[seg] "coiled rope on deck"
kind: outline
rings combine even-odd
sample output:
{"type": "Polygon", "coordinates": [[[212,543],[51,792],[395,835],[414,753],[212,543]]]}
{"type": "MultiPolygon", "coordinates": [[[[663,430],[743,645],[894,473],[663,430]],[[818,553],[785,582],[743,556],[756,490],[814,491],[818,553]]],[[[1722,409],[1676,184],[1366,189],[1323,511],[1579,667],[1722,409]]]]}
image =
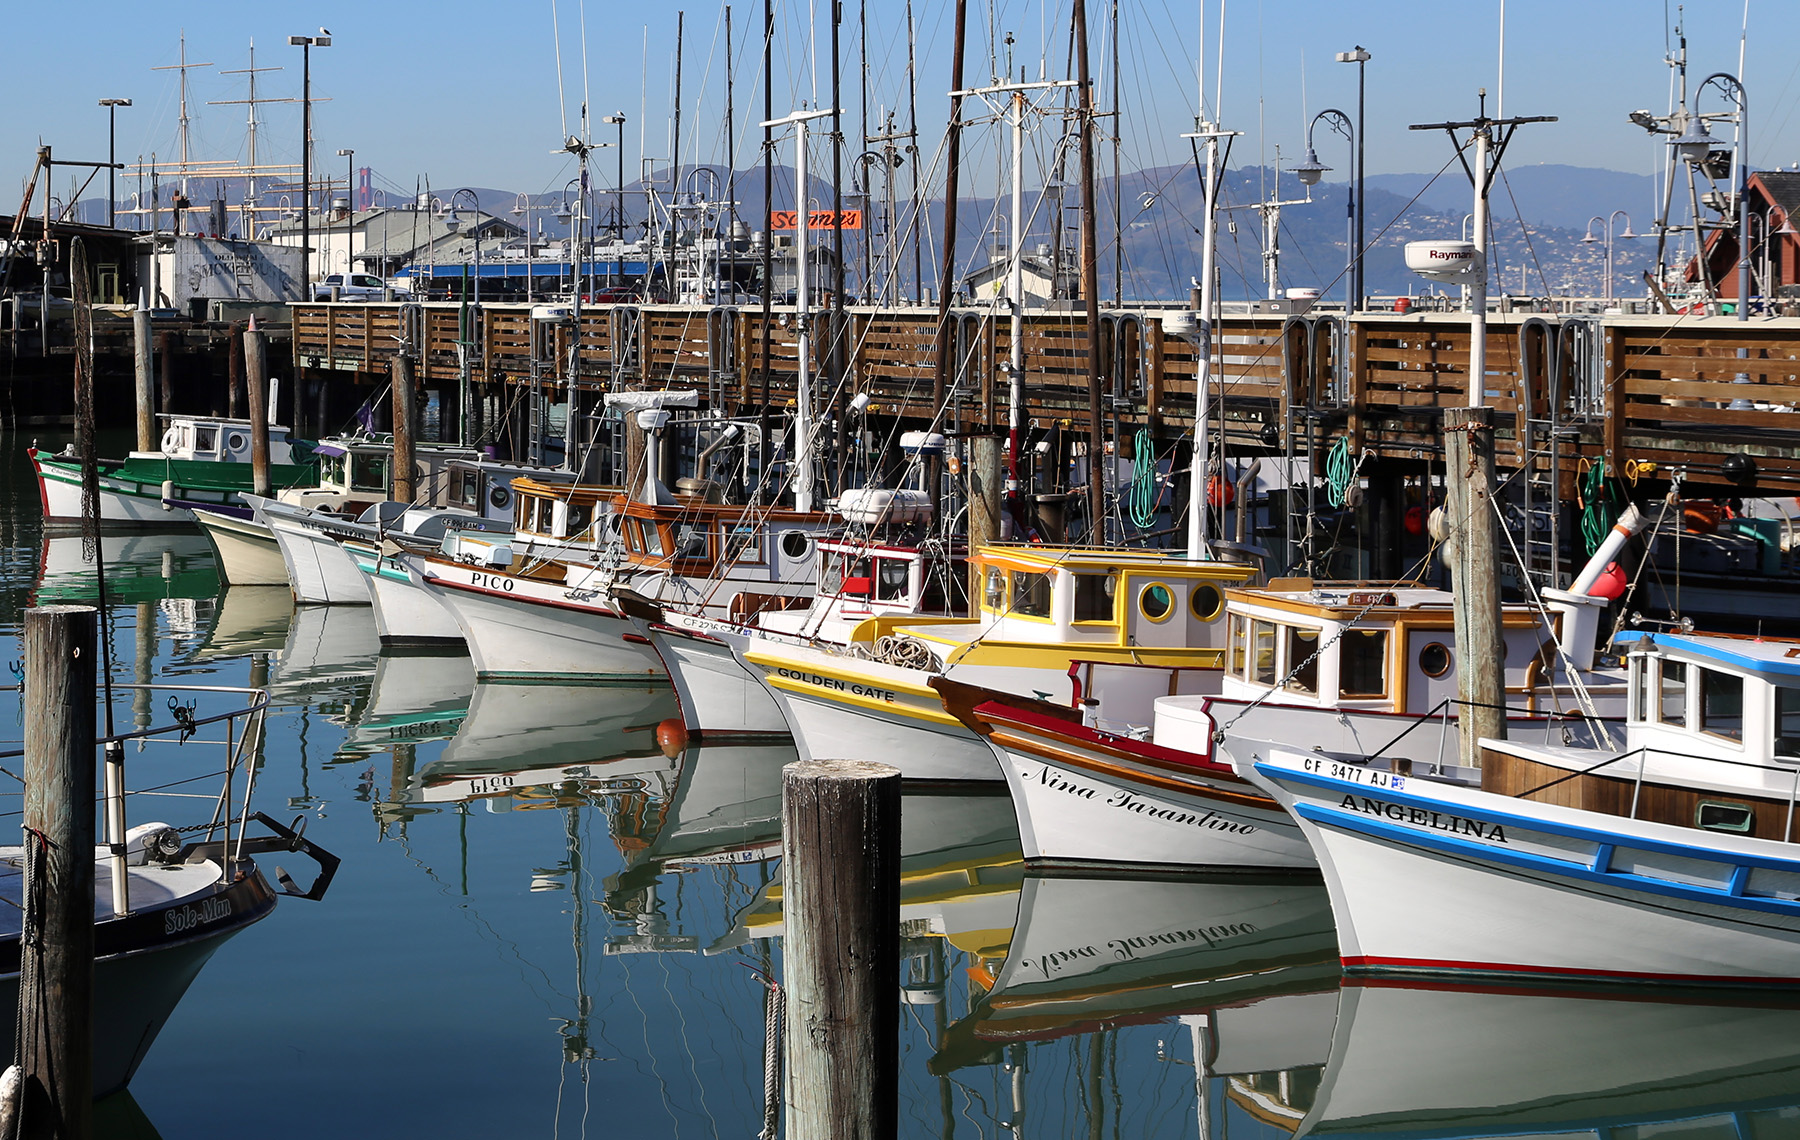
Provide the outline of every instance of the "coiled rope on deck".
{"type": "Polygon", "coordinates": [[[1134,438],[1132,479],[1127,486],[1124,496],[1130,523],[1139,530],[1149,530],[1154,527],[1157,509],[1156,478],[1156,466],[1150,432],[1145,428],[1139,428],[1134,438]]]}

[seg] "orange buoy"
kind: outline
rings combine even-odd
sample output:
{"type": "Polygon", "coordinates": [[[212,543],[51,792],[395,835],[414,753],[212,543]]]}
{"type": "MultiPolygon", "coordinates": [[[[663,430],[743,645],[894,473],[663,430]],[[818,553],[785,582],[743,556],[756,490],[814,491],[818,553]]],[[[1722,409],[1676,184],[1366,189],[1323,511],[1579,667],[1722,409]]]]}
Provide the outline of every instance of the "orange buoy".
{"type": "Polygon", "coordinates": [[[660,751],[667,757],[672,759],[684,753],[688,743],[688,734],[683,720],[679,718],[670,718],[658,723],[655,732],[655,738],[660,751]]]}

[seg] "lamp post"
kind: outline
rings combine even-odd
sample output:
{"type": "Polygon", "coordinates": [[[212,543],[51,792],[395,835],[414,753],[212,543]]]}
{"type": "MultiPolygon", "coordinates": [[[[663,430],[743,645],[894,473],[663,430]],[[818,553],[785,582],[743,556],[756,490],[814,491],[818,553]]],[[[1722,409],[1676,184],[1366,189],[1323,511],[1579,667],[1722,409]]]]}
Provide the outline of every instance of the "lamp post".
{"type": "MultiPolygon", "coordinates": [[[[1352,161],[1356,162],[1358,137],[1355,126],[1344,111],[1328,108],[1316,114],[1307,127],[1305,161],[1294,167],[1294,172],[1304,186],[1309,188],[1320,183],[1323,174],[1332,169],[1318,161],[1313,139],[1314,128],[1322,120],[1328,121],[1334,130],[1345,137],[1350,144],[1352,161]]],[[[1358,204],[1360,200],[1360,178],[1349,181],[1347,201],[1347,255],[1345,312],[1354,312],[1359,294],[1357,285],[1360,266],[1358,236],[1358,204]]]]}
{"type": "Polygon", "coordinates": [[[1355,242],[1353,253],[1352,294],[1355,299],[1355,308],[1361,310],[1366,299],[1364,290],[1365,276],[1363,257],[1365,214],[1364,181],[1365,174],[1364,145],[1366,134],[1365,96],[1366,90],[1366,64],[1373,56],[1358,44],[1352,51],[1336,53],[1336,60],[1341,63],[1355,63],[1358,68],[1358,108],[1355,132],[1355,188],[1354,192],[1355,242]]]}
{"type": "MultiPolygon", "coordinates": [[[[1624,210],[1615,210],[1604,219],[1604,299],[1609,305],[1613,301],[1614,261],[1614,239],[1629,240],[1639,236],[1632,231],[1630,215],[1624,210]],[[1615,233],[1613,224],[1620,215],[1625,218],[1626,225],[1623,233],[1615,233]]],[[[1594,236],[1592,230],[1593,222],[1603,220],[1599,215],[1589,219],[1583,242],[1589,244],[1603,240],[1594,236]]]]}
{"type": "Polygon", "coordinates": [[[109,149],[108,172],[109,227],[116,228],[116,193],[115,189],[116,157],[116,111],[119,106],[132,106],[131,99],[107,98],[98,101],[98,105],[108,108],[109,116],[109,149]]]}
{"type": "Polygon", "coordinates": [[[323,48],[331,46],[331,36],[321,28],[321,34],[310,36],[288,36],[289,46],[301,46],[303,50],[302,145],[302,181],[300,211],[302,226],[302,286],[310,293],[311,278],[310,243],[310,177],[311,169],[310,50],[315,46],[323,48]]]}
{"type": "Polygon", "coordinates": [[[444,220],[447,229],[453,234],[458,230],[461,221],[456,204],[459,197],[466,194],[470,197],[472,209],[476,215],[471,231],[474,248],[474,280],[472,304],[478,310],[480,305],[481,271],[480,224],[480,209],[478,196],[470,188],[460,188],[453,192],[447,202],[444,220]]]}
{"type": "Polygon", "coordinates": [[[352,249],[355,207],[354,188],[354,148],[341,148],[337,151],[338,157],[345,157],[347,161],[347,173],[345,201],[348,208],[346,218],[346,257],[344,271],[346,285],[350,284],[349,277],[352,271],[352,249]]]}
{"type": "Polygon", "coordinates": [[[615,144],[617,163],[615,190],[614,232],[615,248],[617,261],[615,286],[623,286],[623,229],[624,162],[623,133],[626,120],[625,114],[621,111],[611,115],[603,116],[601,122],[617,126],[617,139],[615,144]]]}
{"type": "MultiPolygon", "coordinates": [[[[1700,97],[1705,88],[1716,83],[1732,97],[1737,107],[1738,143],[1736,160],[1738,176],[1736,211],[1738,216],[1738,301],[1736,313],[1738,321],[1747,321],[1749,317],[1750,263],[1747,184],[1749,168],[1747,92],[1740,80],[1732,74],[1720,72],[1709,76],[1696,87],[1693,96],[1694,112],[1691,117],[1695,124],[1691,131],[1677,140],[1676,145],[1682,157],[1691,163],[1704,162],[1711,137],[1707,131],[1704,117],[1697,112],[1700,97]]],[[[1698,255],[1704,259],[1704,249],[1698,255]]]]}

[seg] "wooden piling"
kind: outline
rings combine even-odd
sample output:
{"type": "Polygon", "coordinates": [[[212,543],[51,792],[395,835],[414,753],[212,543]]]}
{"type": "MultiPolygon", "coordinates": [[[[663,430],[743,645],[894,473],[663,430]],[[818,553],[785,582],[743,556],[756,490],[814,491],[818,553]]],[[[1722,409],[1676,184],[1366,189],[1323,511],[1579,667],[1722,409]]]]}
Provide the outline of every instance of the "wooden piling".
{"type": "Polygon", "coordinates": [[[24,827],[32,900],[26,906],[37,919],[22,941],[21,1002],[22,1136],[82,1140],[91,1135],[94,918],[96,609],[79,605],[29,608],[25,621],[24,827]]]}
{"type": "Polygon", "coordinates": [[[156,334],[155,343],[159,369],[159,406],[165,415],[174,411],[174,370],[176,335],[172,332],[166,331],[156,334]]]}
{"type": "Polygon", "coordinates": [[[250,326],[243,333],[243,347],[246,399],[250,424],[252,447],[251,456],[254,494],[265,497],[271,495],[269,431],[268,427],[266,334],[250,326]]]}
{"type": "Polygon", "coordinates": [[[897,1129],[899,948],[900,773],[891,766],[866,761],[812,760],[786,765],[783,788],[783,954],[786,1007],[785,1061],[788,1140],[891,1140],[897,1129]]]}
{"type": "Polygon", "coordinates": [[[155,411],[153,382],[154,366],[150,314],[146,309],[140,308],[132,312],[135,367],[135,392],[137,439],[137,450],[147,452],[159,449],[159,438],[155,428],[155,411]]]}
{"type": "MultiPolygon", "coordinates": [[[[977,435],[969,437],[969,469],[967,473],[968,527],[968,543],[970,552],[1000,540],[1004,493],[1003,438],[997,435],[977,435]]],[[[970,562],[969,599],[972,613],[980,601],[982,585],[977,564],[970,562]]]]}
{"type": "Polygon", "coordinates": [[[246,321],[233,322],[228,333],[227,354],[227,415],[232,418],[241,418],[244,414],[245,346],[243,337],[247,329],[246,321]]]}
{"type": "Polygon", "coordinates": [[[1446,469],[1446,519],[1450,536],[1459,708],[1460,763],[1468,767],[1479,767],[1480,737],[1505,738],[1504,645],[1503,641],[1497,566],[1496,515],[1490,499],[1496,481],[1492,408],[1446,408],[1444,418],[1446,469]]]}
{"type": "Polygon", "coordinates": [[[393,358],[391,375],[394,454],[392,470],[392,497],[397,501],[411,503],[415,497],[415,474],[416,466],[414,440],[415,416],[415,392],[411,360],[403,355],[393,358]]]}

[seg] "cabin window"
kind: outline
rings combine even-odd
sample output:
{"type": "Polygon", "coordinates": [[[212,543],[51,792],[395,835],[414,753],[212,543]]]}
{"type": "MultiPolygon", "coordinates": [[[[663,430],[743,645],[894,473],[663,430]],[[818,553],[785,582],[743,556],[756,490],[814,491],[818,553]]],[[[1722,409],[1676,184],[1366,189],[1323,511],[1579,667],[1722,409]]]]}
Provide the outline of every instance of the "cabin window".
{"type": "Polygon", "coordinates": [[[461,505],[471,507],[476,507],[479,489],[478,477],[471,473],[460,472],[455,476],[454,493],[456,502],[461,505]]]}
{"type": "Polygon", "coordinates": [[[1735,740],[1742,740],[1743,716],[1743,679],[1739,676],[1709,669],[1700,669],[1700,728],[1707,733],[1735,740]]]}
{"type": "Polygon", "coordinates": [[[1630,689],[1628,719],[1641,722],[1651,719],[1651,707],[1649,693],[1651,658],[1641,656],[1630,659],[1629,678],[1630,689]]]}
{"type": "Polygon", "coordinates": [[[1286,630],[1286,659],[1288,663],[1288,673],[1283,685],[1287,690],[1307,694],[1316,694],[1318,686],[1318,661],[1315,655],[1319,645],[1320,629],[1287,625],[1286,630]]]}
{"type": "Polygon", "coordinates": [[[845,576],[844,567],[846,556],[833,552],[825,555],[821,560],[817,590],[821,595],[835,595],[839,593],[845,576]]]}
{"type": "Polygon", "coordinates": [[[1695,826],[1703,829],[1737,833],[1749,833],[1753,823],[1753,810],[1749,805],[1738,803],[1700,801],[1696,808],[1695,826]]]}
{"type": "Polygon", "coordinates": [[[347,456],[326,456],[321,467],[321,479],[323,484],[340,487],[347,487],[347,456]]]}
{"type": "Polygon", "coordinates": [[[674,556],[682,558],[705,558],[708,552],[708,527],[702,523],[683,522],[676,525],[674,556]]]}
{"type": "Polygon", "coordinates": [[[1203,582],[1195,585],[1190,596],[1190,611],[1195,619],[1202,622],[1211,622],[1217,619],[1223,611],[1225,602],[1222,591],[1215,584],[1203,582]]]}
{"type": "Polygon", "coordinates": [[[1114,602],[1117,578],[1115,574],[1075,574],[1074,620],[1078,622],[1112,622],[1114,618],[1114,602]]]}
{"type": "Polygon", "coordinates": [[[1274,686],[1276,679],[1276,626],[1271,622],[1256,620],[1251,625],[1252,681],[1263,685],[1274,686]]]}
{"type": "Polygon", "coordinates": [[[1686,718],[1686,663],[1664,659],[1659,662],[1659,704],[1656,717],[1663,723],[1685,728],[1686,718]]]}
{"type": "Polygon", "coordinates": [[[1800,757],[1800,688],[1777,686],[1775,690],[1775,734],[1773,754],[1779,757],[1800,757]]]}
{"type": "Polygon", "coordinates": [[[811,542],[806,532],[795,530],[789,530],[782,535],[780,545],[783,555],[790,560],[798,560],[807,557],[811,549],[811,542]]]}
{"type": "Polygon", "coordinates": [[[196,427],[194,451],[199,452],[211,452],[216,448],[217,429],[210,427],[196,427]]]}
{"type": "Polygon", "coordinates": [[[1230,618],[1228,639],[1229,651],[1229,659],[1228,670],[1231,675],[1238,677],[1245,677],[1246,650],[1245,642],[1246,634],[1246,619],[1240,615],[1234,615],[1230,618]]]}
{"type": "Polygon", "coordinates": [[[386,456],[357,455],[351,457],[350,469],[351,475],[350,486],[352,490],[374,491],[378,492],[385,491],[388,485],[388,460],[386,456]]]}
{"type": "Polygon", "coordinates": [[[1340,690],[1345,697],[1371,698],[1385,696],[1387,692],[1386,678],[1387,631],[1382,629],[1365,629],[1353,628],[1346,631],[1340,642],[1340,690]]]}
{"type": "Polygon", "coordinates": [[[904,601],[908,597],[910,561],[898,559],[875,559],[875,598],[881,601],[904,601]]]}
{"type": "Polygon", "coordinates": [[[1452,655],[1448,647],[1439,642],[1430,642],[1420,650],[1418,661],[1419,668],[1427,676],[1435,679],[1443,677],[1450,671],[1453,661],[1452,655]]]}
{"type": "Polygon", "coordinates": [[[1144,587],[1140,592],[1138,600],[1139,608],[1144,617],[1153,622],[1160,622],[1166,619],[1173,610],[1175,604],[1173,595],[1169,587],[1161,583],[1153,583],[1144,587]]]}
{"type": "Polygon", "coordinates": [[[653,521],[637,519],[633,520],[638,537],[637,547],[644,553],[653,557],[661,557],[664,553],[661,531],[653,521]]]}
{"type": "Polygon", "coordinates": [[[1048,574],[1019,571],[1012,571],[1012,610],[1017,615],[1038,618],[1049,618],[1051,605],[1051,580],[1048,574]]]}
{"type": "Polygon", "coordinates": [[[567,508],[567,535],[572,538],[577,537],[588,528],[592,521],[593,507],[588,504],[580,504],[570,503],[567,508]]]}
{"type": "Polygon", "coordinates": [[[496,484],[489,493],[489,500],[495,510],[505,510],[512,501],[512,494],[508,487],[496,484]]]}
{"type": "MultiPolygon", "coordinates": [[[[761,563],[760,547],[758,527],[751,525],[737,524],[729,527],[727,531],[725,557],[731,560],[748,563],[761,563]]],[[[832,560],[828,558],[825,563],[828,567],[832,560]]]]}
{"type": "Polygon", "coordinates": [[[984,597],[983,604],[986,608],[996,610],[1001,609],[1005,599],[1005,572],[997,567],[987,567],[985,574],[984,597]]]}

